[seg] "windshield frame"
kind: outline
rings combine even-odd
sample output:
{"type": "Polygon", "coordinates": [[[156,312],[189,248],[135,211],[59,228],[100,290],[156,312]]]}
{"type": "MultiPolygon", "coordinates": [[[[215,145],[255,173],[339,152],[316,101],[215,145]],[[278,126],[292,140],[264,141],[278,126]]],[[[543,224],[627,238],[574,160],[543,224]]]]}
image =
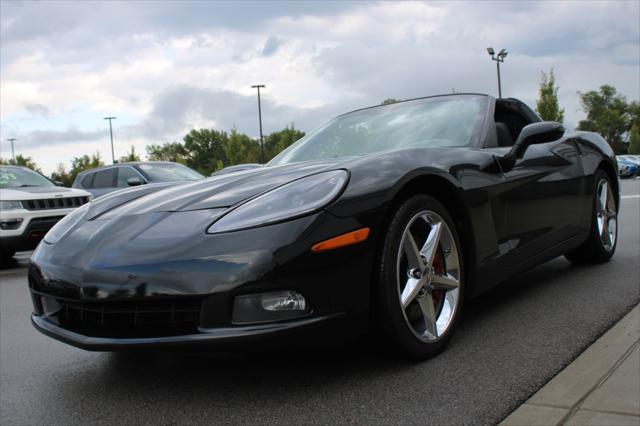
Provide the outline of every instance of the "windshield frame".
{"type": "MultiPolygon", "coordinates": [[[[489,95],[476,93],[458,93],[452,94],[439,95],[409,99],[388,104],[377,105],[354,110],[337,116],[312,131],[285,149],[269,161],[265,166],[271,166],[289,164],[299,162],[318,160],[327,158],[306,159],[290,161],[283,161],[291,151],[296,150],[298,145],[305,142],[337,121],[351,115],[374,109],[380,109],[397,106],[400,104],[422,101],[427,102],[431,100],[436,100],[444,98],[456,98],[465,97],[474,99],[479,103],[481,108],[478,112],[478,121],[472,131],[468,144],[455,146],[442,146],[424,147],[424,149],[435,148],[443,149],[444,148],[477,148],[482,146],[482,140],[486,137],[487,129],[487,123],[492,115],[492,102],[493,98],[489,95]]],[[[410,149],[407,147],[391,147],[388,149],[377,150],[357,155],[362,156],[383,152],[410,149]]],[[[344,158],[349,157],[347,155],[338,157],[326,157],[329,158],[344,158]]]]}
{"type": "Polygon", "coordinates": [[[192,182],[206,178],[205,176],[185,165],[180,163],[170,162],[155,162],[151,161],[151,162],[140,163],[133,165],[135,170],[142,174],[149,182],[192,182]],[[199,176],[199,178],[192,179],[186,180],[160,180],[154,177],[155,175],[150,174],[145,167],[152,168],[166,168],[168,166],[185,169],[199,176]]]}
{"type": "Polygon", "coordinates": [[[46,187],[44,188],[53,187],[57,187],[57,185],[50,179],[38,172],[34,170],[25,167],[10,165],[1,165],[0,169],[16,170],[20,173],[25,173],[28,175],[35,175],[45,183],[46,182],[48,184],[37,185],[33,185],[29,184],[25,186],[3,186],[0,182],[0,189],[16,189],[28,187],[46,187]]]}

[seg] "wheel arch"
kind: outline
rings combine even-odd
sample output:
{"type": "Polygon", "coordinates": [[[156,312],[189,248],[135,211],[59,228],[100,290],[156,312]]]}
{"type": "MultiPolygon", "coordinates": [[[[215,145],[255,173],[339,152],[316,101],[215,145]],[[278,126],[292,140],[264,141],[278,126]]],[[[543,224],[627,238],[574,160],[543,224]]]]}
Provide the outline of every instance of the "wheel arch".
{"type": "MultiPolygon", "coordinates": [[[[463,252],[465,279],[465,294],[469,295],[473,294],[474,272],[476,263],[475,258],[476,253],[473,237],[473,227],[469,213],[462,196],[461,191],[451,180],[434,173],[427,173],[412,177],[401,184],[396,190],[388,204],[383,222],[385,227],[389,224],[400,205],[406,200],[413,196],[421,194],[432,196],[444,205],[454,221],[463,252]]],[[[377,246],[382,248],[382,242],[377,246]]]]}

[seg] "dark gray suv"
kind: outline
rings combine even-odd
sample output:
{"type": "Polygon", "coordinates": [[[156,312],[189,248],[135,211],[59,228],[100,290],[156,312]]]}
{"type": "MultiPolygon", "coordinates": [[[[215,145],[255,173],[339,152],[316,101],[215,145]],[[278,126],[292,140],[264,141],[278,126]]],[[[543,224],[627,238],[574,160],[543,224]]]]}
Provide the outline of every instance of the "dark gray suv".
{"type": "Polygon", "coordinates": [[[96,198],[118,189],[150,183],[177,181],[192,181],[201,179],[205,176],[181,164],[170,162],[128,162],[92,169],[79,173],[71,187],[87,190],[96,198]]]}

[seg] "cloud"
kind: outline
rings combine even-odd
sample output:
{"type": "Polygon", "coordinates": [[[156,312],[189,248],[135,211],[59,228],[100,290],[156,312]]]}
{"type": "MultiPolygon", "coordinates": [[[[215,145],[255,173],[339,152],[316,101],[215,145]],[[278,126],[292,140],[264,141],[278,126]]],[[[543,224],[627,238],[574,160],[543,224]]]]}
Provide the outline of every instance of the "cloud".
{"type": "Polygon", "coordinates": [[[51,148],[57,145],[67,145],[77,143],[83,143],[95,141],[104,137],[104,131],[83,131],[76,128],[69,128],[69,129],[61,131],[35,130],[27,133],[21,134],[19,138],[20,142],[20,147],[26,149],[34,147],[46,147],[51,148]]]}
{"type": "Polygon", "coordinates": [[[178,140],[193,127],[235,128],[254,137],[258,134],[256,92],[249,86],[263,82],[263,121],[265,134],[294,122],[298,128],[308,131],[341,112],[381,102],[384,98],[406,98],[456,91],[496,93],[495,63],[490,61],[485,47],[507,48],[510,53],[502,67],[504,94],[520,98],[534,107],[541,70],[555,69],[561,103],[570,128],[582,117],[576,92],[591,90],[608,82],[630,99],[640,99],[640,3],[636,2],[366,2],[88,2],[66,2],[0,2],[0,138],[19,137],[24,154],[33,155],[47,172],[58,162],[98,149],[110,158],[108,136],[102,117],[114,114],[116,153],[132,144],[142,153],[146,144],[178,140]]]}
{"type": "Polygon", "coordinates": [[[263,56],[270,56],[274,54],[278,49],[278,48],[281,43],[281,41],[276,37],[270,36],[265,43],[262,53],[263,56]]]}
{"type": "Polygon", "coordinates": [[[45,117],[49,117],[50,113],[49,109],[45,106],[38,103],[25,103],[24,106],[25,110],[29,113],[33,115],[45,117]]]}
{"type": "MultiPolygon", "coordinates": [[[[127,135],[158,141],[178,140],[192,128],[212,127],[227,131],[235,128],[256,138],[259,133],[257,99],[255,95],[248,96],[232,92],[200,88],[192,86],[178,86],[165,90],[155,100],[152,112],[137,126],[133,126],[125,131],[127,135]]],[[[300,108],[276,104],[267,97],[262,97],[262,111],[263,129],[265,133],[273,132],[293,123],[299,128],[308,129],[318,126],[328,119],[339,110],[338,104],[331,107],[300,108]]]]}

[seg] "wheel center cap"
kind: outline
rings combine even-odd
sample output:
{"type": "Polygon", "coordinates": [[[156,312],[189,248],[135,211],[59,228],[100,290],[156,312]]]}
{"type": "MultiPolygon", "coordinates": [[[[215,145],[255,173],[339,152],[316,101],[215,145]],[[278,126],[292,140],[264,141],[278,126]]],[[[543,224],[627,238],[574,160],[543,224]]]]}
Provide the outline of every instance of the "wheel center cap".
{"type": "Polygon", "coordinates": [[[425,276],[427,284],[430,285],[433,277],[435,273],[435,271],[433,267],[428,268],[424,271],[423,276],[425,276]]]}
{"type": "Polygon", "coordinates": [[[423,285],[422,293],[431,292],[433,289],[432,283],[432,279],[435,273],[435,272],[432,266],[431,268],[426,268],[421,275],[422,277],[421,281],[423,285]]]}

